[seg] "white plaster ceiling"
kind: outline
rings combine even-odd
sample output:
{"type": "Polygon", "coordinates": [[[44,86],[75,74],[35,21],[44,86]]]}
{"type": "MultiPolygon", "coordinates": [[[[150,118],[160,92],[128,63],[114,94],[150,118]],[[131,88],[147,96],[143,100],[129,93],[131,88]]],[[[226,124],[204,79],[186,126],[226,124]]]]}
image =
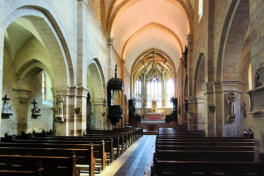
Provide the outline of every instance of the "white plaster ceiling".
{"type": "Polygon", "coordinates": [[[5,32],[5,46],[6,50],[10,53],[12,59],[13,58],[14,58],[17,52],[30,40],[34,37],[35,37],[42,43],[43,43],[41,38],[39,34],[35,28],[31,23],[29,20],[23,18],[19,18],[15,20],[14,21],[14,22],[10,24],[5,32]]]}
{"type": "Polygon", "coordinates": [[[156,48],[163,51],[165,53],[171,58],[177,70],[179,63],[179,59],[184,48],[187,44],[187,36],[189,32],[189,22],[186,13],[180,3],[174,0],[116,0],[112,9],[110,21],[110,34],[114,39],[114,46],[120,57],[124,59],[129,72],[133,63],[138,56],[145,51],[151,48],[156,48]]]}

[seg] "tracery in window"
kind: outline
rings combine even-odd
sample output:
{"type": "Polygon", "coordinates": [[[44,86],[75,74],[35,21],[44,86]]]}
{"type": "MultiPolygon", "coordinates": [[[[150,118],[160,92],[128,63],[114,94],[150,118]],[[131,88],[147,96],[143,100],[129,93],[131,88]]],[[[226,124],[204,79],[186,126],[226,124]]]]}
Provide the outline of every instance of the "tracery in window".
{"type": "Polygon", "coordinates": [[[162,90],[162,86],[160,78],[155,74],[153,74],[149,79],[147,83],[147,106],[148,108],[152,108],[152,104],[154,100],[156,103],[157,108],[161,108],[162,106],[162,93],[161,95],[162,90]]]}
{"type": "Polygon", "coordinates": [[[142,104],[142,97],[141,99],[142,95],[142,82],[140,80],[136,80],[135,87],[135,92],[136,106],[135,104],[136,108],[141,108],[142,104]]]}

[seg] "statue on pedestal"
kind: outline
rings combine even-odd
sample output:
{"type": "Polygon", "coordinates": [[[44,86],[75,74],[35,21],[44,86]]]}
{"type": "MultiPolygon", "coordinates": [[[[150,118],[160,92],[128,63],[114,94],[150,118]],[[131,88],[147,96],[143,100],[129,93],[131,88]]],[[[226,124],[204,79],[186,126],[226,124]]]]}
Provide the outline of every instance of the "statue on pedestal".
{"type": "Polygon", "coordinates": [[[9,102],[10,98],[7,97],[7,93],[4,97],[3,99],[2,97],[3,102],[2,107],[2,118],[9,118],[10,115],[13,115],[13,112],[11,106],[9,102]]]}
{"type": "Polygon", "coordinates": [[[55,109],[55,116],[56,120],[62,122],[64,121],[63,116],[63,105],[64,99],[61,93],[60,93],[56,96],[55,109]]]}
{"type": "Polygon", "coordinates": [[[31,109],[32,115],[31,117],[34,119],[35,119],[39,116],[41,116],[40,112],[41,110],[38,106],[38,104],[35,100],[34,98],[33,102],[30,102],[33,104],[33,108],[31,109]]]}
{"type": "Polygon", "coordinates": [[[228,113],[227,118],[228,116],[228,121],[229,123],[234,121],[235,117],[235,105],[234,105],[236,98],[234,91],[233,90],[229,93],[228,93],[226,101],[228,105],[228,113]]]}

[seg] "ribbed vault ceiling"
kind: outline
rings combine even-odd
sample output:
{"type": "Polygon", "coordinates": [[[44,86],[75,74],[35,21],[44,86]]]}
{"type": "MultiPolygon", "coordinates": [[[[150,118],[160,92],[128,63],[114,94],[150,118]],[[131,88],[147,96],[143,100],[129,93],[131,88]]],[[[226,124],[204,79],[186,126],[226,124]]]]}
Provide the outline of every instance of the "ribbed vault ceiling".
{"type": "Polygon", "coordinates": [[[188,16],[181,0],[113,0],[108,2],[107,6],[109,7],[108,14],[108,19],[107,26],[110,36],[114,38],[114,47],[121,58],[125,60],[126,66],[128,70],[131,70],[133,64],[137,57],[150,48],[154,48],[165,53],[171,58],[177,70],[179,63],[179,59],[187,43],[187,36],[190,31],[188,16]]]}

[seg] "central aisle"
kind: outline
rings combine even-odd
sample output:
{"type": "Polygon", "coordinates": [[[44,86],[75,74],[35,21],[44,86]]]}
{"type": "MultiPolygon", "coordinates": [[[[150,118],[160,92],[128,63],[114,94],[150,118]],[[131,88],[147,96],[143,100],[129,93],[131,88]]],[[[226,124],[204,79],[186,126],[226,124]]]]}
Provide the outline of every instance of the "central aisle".
{"type": "Polygon", "coordinates": [[[153,160],[153,154],[155,150],[155,145],[156,135],[144,135],[129,148],[116,160],[108,166],[106,168],[100,175],[101,176],[150,176],[150,168],[152,164],[153,160]]]}

